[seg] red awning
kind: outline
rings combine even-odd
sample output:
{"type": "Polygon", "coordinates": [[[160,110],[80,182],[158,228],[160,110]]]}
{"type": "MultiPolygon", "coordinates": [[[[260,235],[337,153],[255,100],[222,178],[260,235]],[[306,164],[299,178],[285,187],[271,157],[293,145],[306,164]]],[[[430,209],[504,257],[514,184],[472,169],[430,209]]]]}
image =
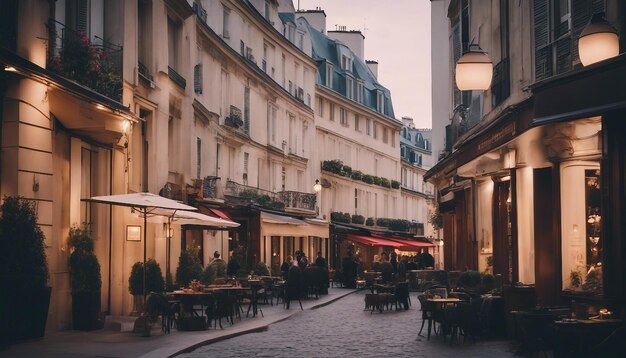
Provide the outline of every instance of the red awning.
{"type": "Polygon", "coordinates": [[[348,234],[346,239],[356,242],[360,243],[367,246],[381,246],[392,247],[396,249],[402,250],[403,244],[393,241],[380,238],[376,238],[368,236],[364,236],[358,235],[348,234]]]}
{"type": "Polygon", "coordinates": [[[205,206],[200,206],[199,209],[200,213],[211,216],[226,220],[233,221],[229,216],[222,211],[217,209],[204,207],[205,206]]]}
{"type": "Polygon", "coordinates": [[[434,244],[421,241],[393,238],[389,238],[389,240],[392,240],[399,243],[403,245],[403,246],[404,247],[399,250],[406,251],[416,251],[420,250],[424,248],[435,247],[436,245],[434,244]]]}

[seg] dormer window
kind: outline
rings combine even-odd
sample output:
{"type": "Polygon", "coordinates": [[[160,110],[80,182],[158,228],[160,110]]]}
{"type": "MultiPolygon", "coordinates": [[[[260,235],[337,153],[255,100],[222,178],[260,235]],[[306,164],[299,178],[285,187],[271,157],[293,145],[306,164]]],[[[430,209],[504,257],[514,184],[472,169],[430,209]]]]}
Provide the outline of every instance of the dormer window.
{"type": "Polygon", "coordinates": [[[384,104],[385,99],[383,91],[377,90],[377,111],[380,113],[384,113],[384,104]]]}
{"type": "Polygon", "coordinates": [[[268,0],[266,0],[264,6],[264,16],[266,20],[270,21],[271,8],[270,1],[268,0]]]}
{"type": "Polygon", "coordinates": [[[346,97],[350,99],[354,99],[354,79],[350,76],[346,75],[346,97]]]}
{"type": "Polygon", "coordinates": [[[333,68],[332,64],[328,63],[326,65],[326,78],[325,85],[330,88],[332,88],[333,74],[333,68]]]}
{"type": "Polygon", "coordinates": [[[223,11],[223,26],[222,37],[226,39],[230,37],[229,32],[229,25],[230,9],[224,6],[223,11]]]}
{"type": "Polygon", "coordinates": [[[352,71],[352,59],[349,57],[345,55],[342,55],[342,63],[341,61],[342,69],[345,71],[352,71]]]}
{"type": "Polygon", "coordinates": [[[356,100],[357,102],[362,104],[364,101],[364,82],[361,80],[357,80],[356,93],[356,100]]]}

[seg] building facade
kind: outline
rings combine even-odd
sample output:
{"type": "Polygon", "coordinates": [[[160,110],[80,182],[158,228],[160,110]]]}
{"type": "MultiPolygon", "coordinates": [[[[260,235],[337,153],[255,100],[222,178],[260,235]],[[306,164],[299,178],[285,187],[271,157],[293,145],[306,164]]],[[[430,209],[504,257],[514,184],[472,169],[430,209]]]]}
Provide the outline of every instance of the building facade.
{"type": "Polygon", "coordinates": [[[623,97],[615,80],[624,74],[623,55],[583,68],[578,55],[578,37],[594,13],[605,12],[609,22],[621,29],[624,22],[622,5],[614,1],[591,1],[567,2],[540,0],[513,4],[507,1],[434,1],[433,14],[439,14],[438,22],[448,24],[450,64],[454,64],[475,38],[494,62],[492,87],[486,91],[459,91],[455,86],[453,65],[444,79],[449,83],[449,116],[441,117],[446,110],[440,107],[433,122],[446,123],[446,138],[434,137],[433,142],[445,142],[446,154],[424,177],[437,185],[438,210],[443,215],[446,269],[470,269],[493,272],[514,290],[532,289],[534,302],[543,306],[575,300],[587,300],[619,310],[623,307],[624,281],[622,270],[624,247],[620,239],[622,214],[610,209],[623,204],[623,199],[616,195],[624,190],[613,182],[623,168],[619,162],[623,149],[613,136],[618,117],[623,117],[623,111],[617,103],[623,97]]]}

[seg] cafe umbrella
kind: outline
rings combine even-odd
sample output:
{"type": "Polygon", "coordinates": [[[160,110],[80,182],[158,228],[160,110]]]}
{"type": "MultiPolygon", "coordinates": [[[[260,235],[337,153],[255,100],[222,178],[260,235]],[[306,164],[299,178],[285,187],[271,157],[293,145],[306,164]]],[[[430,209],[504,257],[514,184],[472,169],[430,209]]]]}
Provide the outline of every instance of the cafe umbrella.
{"type": "MultiPolygon", "coordinates": [[[[141,212],[143,217],[143,239],[144,243],[143,258],[143,263],[145,268],[147,248],[147,232],[146,234],[147,218],[151,212],[158,209],[165,209],[175,211],[190,211],[197,210],[196,208],[152,193],[141,192],[135,193],[101,196],[97,196],[86,199],[81,199],[82,201],[105,204],[129,207],[141,212]]],[[[146,297],[146,270],[144,268],[143,272],[143,296],[146,297]]]]}

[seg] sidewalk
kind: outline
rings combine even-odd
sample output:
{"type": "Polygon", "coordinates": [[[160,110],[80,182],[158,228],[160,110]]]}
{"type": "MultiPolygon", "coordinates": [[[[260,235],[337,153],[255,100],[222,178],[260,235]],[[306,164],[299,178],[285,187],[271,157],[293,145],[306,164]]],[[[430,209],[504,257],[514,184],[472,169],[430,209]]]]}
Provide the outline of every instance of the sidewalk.
{"type": "MultiPolygon", "coordinates": [[[[205,331],[179,332],[172,328],[171,334],[163,334],[160,330],[160,320],[153,329],[151,337],[141,337],[129,332],[102,330],[89,332],[73,331],[63,331],[46,333],[44,338],[16,344],[0,351],[0,357],[128,357],[157,358],[170,357],[193,349],[206,344],[253,332],[266,330],[269,325],[287,319],[300,311],[298,303],[292,302],[290,310],[284,309],[282,304],[277,306],[261,305],[264,315],[253,318],[242,317],[241,321],[236,320],[234,325],[225,324],[223,329],[212,329],[205,331]]],[[[322,295],[318,300],[310,299],[302,301],[304,310],[309,310],[324,306],[352,293],[354,289],[330,288],[328,295],[322,295]]]]}

